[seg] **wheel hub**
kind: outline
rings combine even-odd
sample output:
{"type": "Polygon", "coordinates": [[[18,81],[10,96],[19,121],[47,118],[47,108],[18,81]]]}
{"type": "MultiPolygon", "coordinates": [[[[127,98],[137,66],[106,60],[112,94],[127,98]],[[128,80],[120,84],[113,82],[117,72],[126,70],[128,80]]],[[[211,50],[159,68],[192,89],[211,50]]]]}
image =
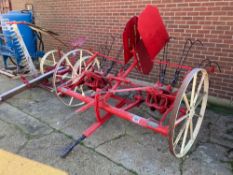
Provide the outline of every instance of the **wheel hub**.
{"type": "Polygon", "coordinates": [[[194,116],[195,112],[195,108],[192,107],[190,110],[189,115],[190,119],[191,118],[194,116]]]}

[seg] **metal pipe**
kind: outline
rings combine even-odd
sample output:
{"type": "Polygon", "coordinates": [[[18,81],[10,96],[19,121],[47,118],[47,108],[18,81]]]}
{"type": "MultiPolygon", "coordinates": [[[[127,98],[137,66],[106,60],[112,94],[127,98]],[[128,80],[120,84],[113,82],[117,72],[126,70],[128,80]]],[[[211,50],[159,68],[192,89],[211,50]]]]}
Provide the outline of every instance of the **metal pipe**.
{"type": "Polygon", "coordinates": [[[22,84],[17,87],[14,88],[8,91],[1,94],[0,95],[0,102],[2,102],[19,93],[25,90],[30,86],[34,86],[36,85],[45,79],[49,78],[53,76],[54,70],[52,70],[35,78],[29,81],[28,84],[22,84]]]}

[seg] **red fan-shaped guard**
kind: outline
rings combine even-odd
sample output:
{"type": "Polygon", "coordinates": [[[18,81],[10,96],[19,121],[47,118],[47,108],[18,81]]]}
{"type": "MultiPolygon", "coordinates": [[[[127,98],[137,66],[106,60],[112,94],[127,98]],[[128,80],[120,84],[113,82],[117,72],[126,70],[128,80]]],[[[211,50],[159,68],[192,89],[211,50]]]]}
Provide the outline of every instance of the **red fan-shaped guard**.
{"type": "Polygon", "coordinates": [[[157,8],[150,5],[148,5],[142,13],[137,17],[132,17],[126,25],[123,35],[125,63],[127,63],[133,55],[132,51],[135,50],[139,59],[139,63],[138,68],[145,74],[149,74],[149,73],[153,67],[153,61],[156,56],[165,45],[169,38],[167,31],[157,8]]]}
{"type": "Polygon", "coordinates": [[[135,16],[128,21],[125,27],[123,34],[123,40],[124,52],[125,64],[129,63],[128,62],[133,56],[132,50],[136,47],[137,44],[140,39],[140,37],[137,27],[138,29],[137,23],[138,25],[138,18],[139,17],[135,16]]]}

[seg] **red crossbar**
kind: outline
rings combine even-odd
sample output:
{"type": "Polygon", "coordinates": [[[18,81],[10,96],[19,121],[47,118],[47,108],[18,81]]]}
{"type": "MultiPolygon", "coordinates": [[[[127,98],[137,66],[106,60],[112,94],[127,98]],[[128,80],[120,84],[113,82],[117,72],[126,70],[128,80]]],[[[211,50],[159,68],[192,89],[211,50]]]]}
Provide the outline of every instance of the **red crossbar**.
{"type": "MultiPolygon", "coordinates": [[[[113,115],[115,115],[120,118],[124,119],[139,125],[145,128],[147,128],[154,131],[166,136],[168,135],[168,127],[166,126],[162,126],[157,123],[154,122],[139,116],[126,111],[118,108],[117,107],[113,107],[106,103],[103,103],[101,100],[98,105],[100,109],[104,110],[113,115]]],[[[65,94],[66,95],[74,97],[74,98],[86,102],[84,103],[89,103],[94,101],[94,99],[86,96],[82,96],[82,95],[75,92],[69,89],[63,88],[58,88],[58,91],[65,94]]],[[[97,123],[95,123],[93,127],[96,128],[100,127],[104,122],[100,121],[97,123]]],[[[111,96],[110,93],[109,96],[111,96]]]]}

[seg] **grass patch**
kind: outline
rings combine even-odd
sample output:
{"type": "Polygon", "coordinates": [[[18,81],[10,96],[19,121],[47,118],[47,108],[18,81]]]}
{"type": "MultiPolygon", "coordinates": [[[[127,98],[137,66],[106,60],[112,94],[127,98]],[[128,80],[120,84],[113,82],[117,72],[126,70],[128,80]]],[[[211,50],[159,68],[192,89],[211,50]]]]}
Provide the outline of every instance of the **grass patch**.
{"type": "Polygon", "coordinates": [[[232,115],[233,117],[233,108],[226,106],[221,105],[212,103],[210,102],[208,102],[207,107],[207,109],[209,109],[217,113],[227,115],[232,115]]]}

